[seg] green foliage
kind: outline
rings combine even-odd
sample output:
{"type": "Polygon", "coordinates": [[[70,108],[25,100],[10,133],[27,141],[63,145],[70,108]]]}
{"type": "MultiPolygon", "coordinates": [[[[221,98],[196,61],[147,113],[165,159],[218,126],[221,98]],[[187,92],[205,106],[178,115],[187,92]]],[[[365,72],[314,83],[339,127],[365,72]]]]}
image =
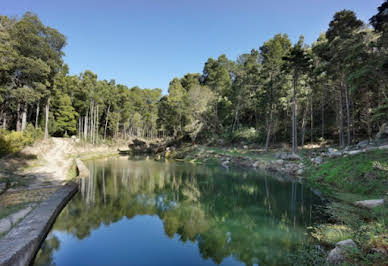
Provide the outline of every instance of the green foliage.
{"type": "Polygon", "coordinates": [[[338,242],[343,240],[352,238],[352,229],[344,225],[340,224],[322,224],[315,227],[314,226],[313,231],[311,234],[314,238],[323,243],[333,246],[338,242]]]}
{"type": "Polygon", "coordinates": [[[374,151],[347,157],[341,157],[328,160],[315,168],[310,169],[308,172],[309,178],[314,182],[333,187],[340,191],[363,194],[371,194],[380,195],[384,193],[388,187],[387,172],[374,167],[375,160],[384,162],[388,160],[388,150],[381,150],[379,151],[374,151]]]}
{"type": "Polygon", "coordinates": [[[71,103],[71,98],[67,95],[63,95],[62,97],[58,98],[57,97],[56,109],[54,113],[54,129],[55,135],[59,135],[61,136],[68,135],[72,135],[76,133],[76,126],[77,122],[76,117],[77,119],[78,114],[74,109],[71,103]]]}
{"type": "Polygon", "coordinates": [[[232,133],[229,138],[231,142],[237,142],[256,143],[261,138],[260,134],[256,129],[252,128],[241,128],[232,133]]]}
{"type": "Polygon", "coordinates": [[[37,140],[43,137],[43,132],[39,129],[36,130],[30,123],[26,128],[25,132],[20,132],[1,130],[0,133],[0,155],[4,155],[13,153],[21,151],[25,146],[33,144],[37,140]]]}
{"type": "Polygon", "coordinates": [[[80,134],[85,141],[133,136],[148,138],[189,136],[192,141],[218,136],[231,136],[232,141],[265,142],[267,151],[269,145],[290,140],[292,134],[294,145],[322,138],[337,141],[339,132],[342,145],[344,132],[354,131],[354,136],[371,138],[381,124],[387,120],[387,76],[388,71],[386,10],[387,4],[379,6],[378,13],[370,19],[375,31],[366,27],[353,11],[343,10],[335,13],[327,31],[321,35],[311,48],[303,42],[303,35],[297,43],[292,44],[287,34],[277,34],[259,46],[233,60],[221,55],[217,58],[210,58],[205,62],[202,73],[188,73],[180,78],[176,77],[170,82],[167,95],[162,96],[161,89],[142,89],[118,84],[113,80],[101,80],[89,69],[77,76],[69,75],[69,69],[62,59],[66,38],[55,29],[44,25],[36,15],[28,12],[19,19],[12,19],[6,16],[0,16],[0,57],[2,61],[0,68],[0,124],[11,130],[21,130],[28,123],[45,126],[45,110],[49,110],[48,132],[58,136],[80,134]],[[244,136],[248,128],[254,128],[256,136],[244,136]],[[292,119],[293,131],[289,128],[292,119]]]}

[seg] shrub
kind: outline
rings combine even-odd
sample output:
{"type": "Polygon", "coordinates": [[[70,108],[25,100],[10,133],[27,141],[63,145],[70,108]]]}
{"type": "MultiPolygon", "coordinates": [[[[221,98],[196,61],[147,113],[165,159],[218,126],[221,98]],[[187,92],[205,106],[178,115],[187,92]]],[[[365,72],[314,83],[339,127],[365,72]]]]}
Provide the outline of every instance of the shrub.
{"type": "Polygon", "coordinates": [[[233,142],[239,142],[244,141],[248,143],[252,143],[257,142],[260,137],[259,133],[256,129],[252,128],[243,128],[237,130],[230,136],[230,140],[233,142]]]}
{"type": "Polygon", "coordinates": [[[4,129],[0,131],[0,155],[11,154],[22,150],[25,146],[33,144],[37,140],[43,138],[43,133],[41,129],[35,129],[30,123],[26,128],[24,132],[8,131],[4,129]]]}

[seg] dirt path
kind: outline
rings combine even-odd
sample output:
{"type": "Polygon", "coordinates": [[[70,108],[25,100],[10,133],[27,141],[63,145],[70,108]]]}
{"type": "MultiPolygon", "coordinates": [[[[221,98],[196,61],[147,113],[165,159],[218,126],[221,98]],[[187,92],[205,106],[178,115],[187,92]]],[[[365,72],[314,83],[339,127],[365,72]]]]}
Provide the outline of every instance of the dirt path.
{"type": "Polygon", "coordinates": [[[71,139],[56,138],[52,138],[49,147],[44,146],[39,149],[43,149],[43,153],[37,154],[40,161],[40,165],[36,167],[28,169],[28,173],[27,175],[31,177],[32,181],[28,186],[29,188],[40,187],[44,187],[48,185],[60,185],[66,181],[68,171],[71,166],[73,162],[73,158],[71,156],[75,151],[74,146],[71,139]]]}

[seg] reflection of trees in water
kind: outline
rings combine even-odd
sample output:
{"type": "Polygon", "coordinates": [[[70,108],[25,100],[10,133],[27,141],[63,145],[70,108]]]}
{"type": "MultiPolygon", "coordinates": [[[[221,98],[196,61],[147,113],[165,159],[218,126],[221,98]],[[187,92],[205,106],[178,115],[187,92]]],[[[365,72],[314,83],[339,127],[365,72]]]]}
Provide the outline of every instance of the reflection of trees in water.
{"type": "MultiPolygon", "coordinates": [[[[312,194],[306,191],[301,184],[295,183],[280,182],[268,177],[254,178],[252,173],[237,171],[226,171],[220,168],[201,167],[185,164],[155,162],[151,160],[141,161],[129,161],[118,159],[91,162],[89,166],[91,175],[80,183],[80,191],[62,212],[54,225],[55,230],[64,231],[82,239],[90,235],[91,230],[99,228],[102,223],[106,225],[116,222],[124,217],[131,218],[137,215],[157,215],[163,222],[166,235],[171,238],[177,233],[182,241],[198,241],[198,245],[203,258],[212,258],[214,262],[219,263],[225,258],[232,255],[237,259],[248,264],[256,263],[281,262],[295,244],[303,240],[303,227],[311,223],[312,215],[305,210],[311,210],[312,194]]],[[[42,253],[51,252],[55,249],[43,248],[42,253]]],[[[43,256],[49,258],[49,254],[43,256]]]]}
{"type": "Polygon", "coordinates": [[[40,250],[39,250],[35,261],[35,265],[52,265],[53,255],[54,251],[59,249],[60,247],[60,242],[57,237],[51,234],[50,234],[42,244],[40,250]]]}

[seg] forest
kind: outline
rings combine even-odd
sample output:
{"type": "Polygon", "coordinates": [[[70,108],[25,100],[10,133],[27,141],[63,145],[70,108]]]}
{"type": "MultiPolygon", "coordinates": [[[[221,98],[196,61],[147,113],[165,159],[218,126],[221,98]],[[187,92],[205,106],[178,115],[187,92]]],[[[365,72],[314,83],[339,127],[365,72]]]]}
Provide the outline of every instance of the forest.
{"type": "Polygon", "coordinates": [[[294,153],[307,143],[330,141],[344,147],[362,139],[371,138],[388,119],[388,1],[384,1],[368,22],[361,21],[352,10],[343,10],[334,14],[326,32],[321,34],[313,44],[306,44],[302,35],[296,43],[291,42],[287,34],[280,33],[233,61],[224,54],[215,59],[210,57],[204,64],[202,73],[189,73],[170,81],[167,96],[158,88],[144,89],[118,84],[113,80],[99,80],[97,75],[88,69],[79,75],[70,75],[63,58],[67,38],[57,30],[43,24],[37,15],[28,12],[18,19],[0,15],[0,124],[2,135],[21,134],[28,128],[34,128],[46,136],[77,136],[91,143],[100,143],[108,140],[138,137],[150,139],[171,137],[188,139],[194,142],[206,142],[210,139],[221,139],[229,141],[243,141],[262,145],[266,150],[281,143],[289,143],[294,153]]]}

